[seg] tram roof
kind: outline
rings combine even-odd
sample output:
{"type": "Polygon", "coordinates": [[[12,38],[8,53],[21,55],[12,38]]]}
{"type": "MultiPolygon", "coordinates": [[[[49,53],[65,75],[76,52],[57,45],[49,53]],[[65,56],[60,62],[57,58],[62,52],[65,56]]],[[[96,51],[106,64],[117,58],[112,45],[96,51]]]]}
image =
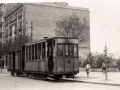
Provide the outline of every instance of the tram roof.
{"type": "Polygon", "coordinates": [[[44,38],[47,40],[51,39],[58,38],[70,39],[77,39],[79,38],[67,37],[52,37],[50,38],[44,38]]]}
{"type": "Polygon", "coordinates": [[[29,42],[22,45],[27,45],[36,43],[45,42],[47,40],[58,38],[67,39],[78,39],[78,38],[66,37],[49,37],[51,38],[47,37],[44,37],[44,39],[41,39],[37,41],[29,42]]]}

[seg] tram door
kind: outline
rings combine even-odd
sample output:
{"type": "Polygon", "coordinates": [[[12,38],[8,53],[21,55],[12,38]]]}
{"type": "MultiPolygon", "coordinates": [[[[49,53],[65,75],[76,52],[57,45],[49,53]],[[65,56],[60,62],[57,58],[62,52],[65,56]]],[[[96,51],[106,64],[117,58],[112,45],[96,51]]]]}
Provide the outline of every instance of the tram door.
{"type": "Polygon", "coordinates": [[[73,72],[74,70],[74,64],[73,51],[73,45],[69,44],[65,44],[65,53],[64,51],[65,57],[64,62],[65,66],[64,64],[65,68],[65,73],[73,72]]]}
{"type": "Polygon", "coordinates": [[[53,70],[53,51],[52,40],[48,40],[47,50],[49,51],[47,52],[48,58],[48,68],[49,72],[52,72],[53,70]]]}

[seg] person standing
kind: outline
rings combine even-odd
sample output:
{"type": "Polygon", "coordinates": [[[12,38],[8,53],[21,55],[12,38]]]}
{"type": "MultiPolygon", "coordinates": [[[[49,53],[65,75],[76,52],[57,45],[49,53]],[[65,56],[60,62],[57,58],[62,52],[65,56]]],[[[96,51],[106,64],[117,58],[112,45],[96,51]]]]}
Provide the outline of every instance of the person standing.
{"type": "Polygon", "coordinates": [[[91,68],[91,66],[88,62],[85,67],[86,69],[87,77],[89,77],[90,70],[91,68]]]}
{"type": "Polygon", "coordinates": [[[102,72],[105,73],[105,63],[102,63],[102,72]]]}

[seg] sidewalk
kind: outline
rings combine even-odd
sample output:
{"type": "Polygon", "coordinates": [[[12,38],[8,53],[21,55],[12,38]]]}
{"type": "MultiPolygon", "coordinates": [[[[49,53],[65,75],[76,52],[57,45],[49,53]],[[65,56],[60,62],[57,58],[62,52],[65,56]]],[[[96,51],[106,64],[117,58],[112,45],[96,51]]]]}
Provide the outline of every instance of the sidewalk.
{"type": "Polygon", "coordinates": [[[7,74],[11,73],[7,71],[7,69],[0,69],[0,73],[7,74]]]}
{"type": "MultiPolygon", "coordinates": [[[[107,79],[106,81],[105,72],[103,75],[103,72],[90,72],[89,77],[87,77],[87,75],[85,71],[81,71],[75,76],[74,80],[77,82],[90,83],[96,84],[111,85],[116,86],[120,86],[120,72],[108,72],[107,75],[107,79]]],[[[7,74],[11,73],[6,70],[8,69],[2,69],[2,72],[0,68],[0,73],[3,74],[7,74]]],[[[68,80],[73,80],[73,78],[64,78],[68,80]]]]}
{"type": "MultiPolygon", "coordinates": [[[[106,81],[105,72],[103,75],[103,72],[90,72],[89,77],[87,77],[87,75],[85,71],[81,71],[75,76],[74,80],[75,80],[79,82],[89,83],[100,84],[109,85],[120,86],[120,72],[108,72],[107,75],[107,79],[106,81]]],[[[68,78],[72,80],[74,79],[68,78]]]]}

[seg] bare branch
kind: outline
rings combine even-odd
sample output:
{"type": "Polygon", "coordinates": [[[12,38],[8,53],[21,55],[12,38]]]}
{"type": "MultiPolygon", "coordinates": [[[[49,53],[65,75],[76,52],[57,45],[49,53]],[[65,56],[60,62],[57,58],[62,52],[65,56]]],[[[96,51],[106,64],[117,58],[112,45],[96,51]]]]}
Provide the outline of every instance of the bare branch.
{"type": "Polygon", "coordinates": [[[68,17],[66,17],[56,22],[56,25],[55,34],[59,36],[72,37],[74,37],[79,38],[79,42],[85,43],[85,42],[89,40],[90,36],[89,35],[89,26],[87,25],[88,23],[86,19],[87,18],[83,18],[83,22],[80,21],[79,17],[78,17],[74,15],[68,17]]]}

